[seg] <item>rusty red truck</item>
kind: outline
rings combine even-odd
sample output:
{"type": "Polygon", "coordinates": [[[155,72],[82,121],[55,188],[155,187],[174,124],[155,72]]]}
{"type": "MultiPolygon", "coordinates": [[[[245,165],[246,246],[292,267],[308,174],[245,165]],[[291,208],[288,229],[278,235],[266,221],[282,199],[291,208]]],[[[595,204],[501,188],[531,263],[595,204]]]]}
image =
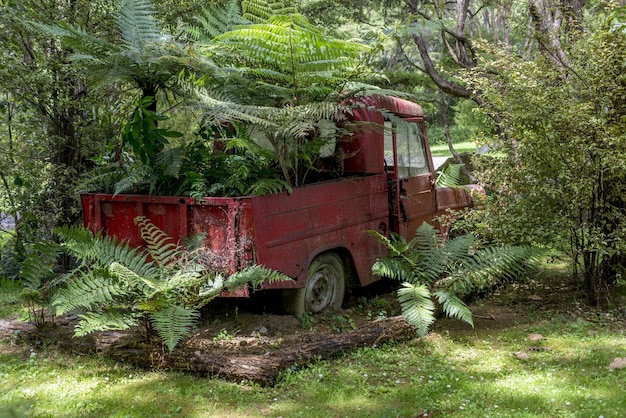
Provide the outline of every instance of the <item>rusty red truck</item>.
{"type": "MultiPolygon", "coordinates": [[[[368,229],[387,234],[392,231],[410,240],[420,225],[447,211],[471,207],[473,203],[470,188],[435,188],[435,169],[429,147],[422,108],[416,103],[394,97],[374,96],[363,99],[350,114],[351,121],[361,122],[349,141],[338,141],[335,150],[345,156],[342,177],[297,187],[292,190],[263,196],[207,197],[199,201],[190,197],[159,196],[86,193],[82,195],[85,226],[95,232],[100,230],[139,246],[143,243],[133,219],[143,215],[176,240],[195,234],[204,234],[203,245],[224,261],[224,269],[231,273],[254,263],[282,272],[294,280],[262,284],[262,289],[281,289],[289,312],[298,316],[305,312],[316,313],[328,308],[341,306],[346,286],[365,286],[378,279],[370,272],[376,259],[386,254],[386,249],[367,234],[368,229]]],[[[237,296],[248,296],[250,291],[242,291],[237,296]]]]}

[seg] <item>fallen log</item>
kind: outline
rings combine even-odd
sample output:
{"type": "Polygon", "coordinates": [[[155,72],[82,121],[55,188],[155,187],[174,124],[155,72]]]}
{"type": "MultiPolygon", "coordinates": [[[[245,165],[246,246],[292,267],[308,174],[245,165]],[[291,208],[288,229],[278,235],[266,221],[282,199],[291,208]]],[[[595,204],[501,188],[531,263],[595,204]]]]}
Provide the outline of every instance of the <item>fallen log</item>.
{"type": "MultiPolygon", "coordinates": [[[[96,353],[127,364],[133,364],[143,368],[157,368],[224,377],[231,380],[256,382],[265,385],[274,385],[280,372],[292,366],[301,367],[321,359],[327,359],[345,351],[361,347],[378,345],[392,340],[399,341],[416,337],[415,329],[402,317],[396,316],[367,323],[354,330],[344,333],[321,334],[313,341],[284,347],[261,354],[254,354],[231,351],[204,349],[193,346],[193,342],[189,344],[181,344],[171,353],[156,348],[159,344],[149,344],[139,338],[141,334],[136,330],[97,332],[82,338],[71,338],[73,321],[61,324],[57,323],[53,327],[57,332],[44,333],[51,341],[56,340],[58,348],[75,353],[96,353]]],[[[25,336],[41,338],[42,329],[19,321],[0,321],[0,334],[7,338],[18,329],[25,336]]]]}
{"type": "Polygon", "coordinates": [[[325,335],[315,341],[281,349],[261,355],[231,353],[227,355],[185,347],[179,347],[172,354],[154,352],[150,355],[135,348],[116,347],[107,354],[111,357],[126,361],[133,361],[138,365],[144,367],[164,367],[171,370],[186,371],[207,375],[215,375],[237,381],[245,380],[267,385],[273,385],[281,371],[293,366],[304,366],[320,359],[326,359],[343,352],[360,347],[377,345],[393,340],[398,341],[416,337],[415,329],[402,317],[397,316],[371,322],[347,333],[325,335]]]}

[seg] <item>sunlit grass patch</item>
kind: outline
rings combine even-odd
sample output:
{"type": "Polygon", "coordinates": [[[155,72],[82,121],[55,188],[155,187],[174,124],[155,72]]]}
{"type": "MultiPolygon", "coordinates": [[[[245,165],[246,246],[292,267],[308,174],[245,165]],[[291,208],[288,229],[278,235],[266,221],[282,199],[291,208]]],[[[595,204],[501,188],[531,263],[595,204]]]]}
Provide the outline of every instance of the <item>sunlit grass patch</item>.
{"type": "MultiPolygon", "coordinates": [[[[456,152],[461,153],[467,152],[472,153],[476,153],[476,143],[469,141],[465,142],[457,143],[453,144],[453,145],[456,152]]],[[[447,144],[437,144],[430,146],[432,156],[450,156],[451,154],[447,144]]]]}

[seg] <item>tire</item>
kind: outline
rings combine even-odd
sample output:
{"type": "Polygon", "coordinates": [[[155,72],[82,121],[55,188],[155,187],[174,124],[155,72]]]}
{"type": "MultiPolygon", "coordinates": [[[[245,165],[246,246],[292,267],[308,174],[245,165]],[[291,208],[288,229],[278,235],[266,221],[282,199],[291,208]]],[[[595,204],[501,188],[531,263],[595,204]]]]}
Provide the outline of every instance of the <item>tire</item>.
{"type": "Polygon", "coordinates": [[[306,312],[313,314],[318,313],[326,309],[341,308],[343,301],[345,290],[345,270],[341,259],[334,253],[326,253],[318,256],[312,261],[309,267],[307,275],[307,279],[304,287],[300,289],[289,290],[284,294],[287,312],[299,318],[306,312]]]}

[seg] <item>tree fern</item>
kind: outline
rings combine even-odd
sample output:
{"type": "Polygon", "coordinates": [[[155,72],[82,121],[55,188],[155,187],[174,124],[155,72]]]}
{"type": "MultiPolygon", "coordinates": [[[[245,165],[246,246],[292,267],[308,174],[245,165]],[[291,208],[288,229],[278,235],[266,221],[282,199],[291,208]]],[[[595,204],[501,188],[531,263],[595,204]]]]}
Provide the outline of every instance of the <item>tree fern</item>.
{"type": "Polygon", "coordinates": [[[121,37],[126,48],[140,50],[146,47],[148,43],[155,41],[162,37],[162,33],[158,29],[158,23],[154,17],[154,12],[151,0],[120,0],[120,6],[119,11],[116,17],[117,25],[121,32],[121,37]]]}
{"type": "Polygon", "coordinates": [[[504,281],[514,279],[520,275],[529,263],[535,261],[544,254],[543,250],[527,246],[512,246],[480,248],[480,242],[471,234],[460,236],[445,241],[436,229],[425,222],[418,229],[414,238],[407,243],[401,236],[393,234],[389,238],[377,232],[370,232],[377,240],[389,247],[389,255],[375,263],[372,268],[374,274],[402,281],[402,286],[398,291],[398,297],[402,307],[402,312],[410,323],[416,326],[420,335],[424,335],[435,320],[435,307],[439,306],[447,316],[459,319],[474,326],[471,312],[462,299],[476,292],[486,289],[504,281]]]}

